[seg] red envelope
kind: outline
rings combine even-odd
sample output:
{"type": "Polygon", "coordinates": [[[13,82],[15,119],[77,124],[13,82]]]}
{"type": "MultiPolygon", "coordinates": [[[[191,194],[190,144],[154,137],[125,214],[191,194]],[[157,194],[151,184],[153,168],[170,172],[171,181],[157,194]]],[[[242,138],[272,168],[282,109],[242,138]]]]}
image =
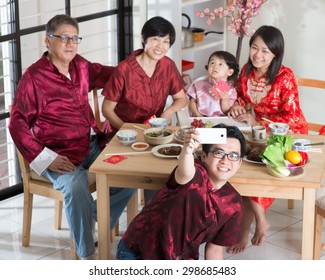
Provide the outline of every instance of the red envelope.
{"type": "Polygon", "coordinates": [[[120,155],[114,155],[106,159],[104,159],[104,161],[112,164],[116,164],[126,159],[127,157],[120,155]]]}
{"type": "Polygon", "coordinates": [[[157,117],[155,116],[157,115],[154,115],[148,118],[148,119],[144,121],[144,124],[149,124],[149,120],[157,117]]]}

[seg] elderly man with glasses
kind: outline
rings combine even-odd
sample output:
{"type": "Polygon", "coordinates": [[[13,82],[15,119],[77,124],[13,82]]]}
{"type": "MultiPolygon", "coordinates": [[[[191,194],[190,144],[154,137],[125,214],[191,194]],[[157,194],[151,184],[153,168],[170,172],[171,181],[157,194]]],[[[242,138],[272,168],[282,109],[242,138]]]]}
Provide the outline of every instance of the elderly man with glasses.
{"type": "Polygon", "coordinates": [[[212,129],[227,128],[227,144],[203,144],[200,159],[195,160],[193,155],[201,140],[198,130],[192,129],[189,134],[185,136],[184,146],[179,157],[178,165],[167,179],[166,183],[144,207],[140,213],[133,219],[122,238],[117,249],[117,259],[131,260],[146,259],[164,259],[168,260],[185,259],[199,259],[199,246],[205,242],[205,259],[209,260],[216,259],[223,259],[223,251],[225,246],[230,246],[237,243],[241,237],[241,229],[243,201],[240,195],[228,181],[240,168],[242,159],[246,152],[246,146],[244,136],[237,127],[220,124],[212,129]]]}
{"type": "MultiPolygon", "coordinates": [[[[86,171],[99,154],[107,142],[108,134],[111,130],[107,122],[105,131],[100,131],[96,125],[93,113],[88,100],[88,92],[96,88],[103,88],[115,67],[105,66],[98,63],[92,63],[76,53],[80,42],[78,22],[74,19],[67,15],[56,15],[47,23],[45,42],[48,51],[43,54],[41,58],[27,69],[18,84],[11,113],[9,128],[13,139],[18,149],[36,173],[45,177],[51,181],[55,189],[61,190],[64,196],[65,212],[77,253],[81,259],[96,259],[95,250],[95,243],[92,232],[96,218],[96,204],[89,190],[86,171]]],[[[121,214],[128,201],[133,194],[133,190],[125,189],[111,188],[111,226],[113,226],[121,214]]]]}

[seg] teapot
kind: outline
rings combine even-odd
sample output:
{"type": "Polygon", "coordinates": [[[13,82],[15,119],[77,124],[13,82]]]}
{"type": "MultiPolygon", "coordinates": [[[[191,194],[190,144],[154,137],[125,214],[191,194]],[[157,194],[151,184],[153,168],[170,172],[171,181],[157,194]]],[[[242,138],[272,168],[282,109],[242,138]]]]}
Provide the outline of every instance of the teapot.
{"type": "Polygon", "coordinates": [[[182,25],[182,29],[181,46],[183,48],[188,48],[194,46],[194,37],[193,33],[190,28],[191,24],[191,21],[189,16],[183,13],[182,12],[182,16],[186,17],[188,21],[188,25],[187,27],[183,27],[182,25]]]}

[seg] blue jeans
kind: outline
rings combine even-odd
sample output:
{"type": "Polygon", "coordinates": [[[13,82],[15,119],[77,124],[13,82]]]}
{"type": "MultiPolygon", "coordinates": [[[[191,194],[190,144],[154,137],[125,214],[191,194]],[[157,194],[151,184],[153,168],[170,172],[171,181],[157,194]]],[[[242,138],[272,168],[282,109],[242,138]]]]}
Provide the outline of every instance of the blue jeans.
{"type": "Polygon", "coordinates": [[[124,239],[121,239],[117,247],[116,258],[118,260],[140,260],[142,259],[140,254],[135,253],[134,251],[128,248],[123,240],[124,239]]]}
{"type": "MultiPolygon", "coordinates": [[[[77,254],[80,257],[86,257],[95,253],[95,246],[92,233],[93,220],[97,220],[96,213],[96,204],[89,190],[88,183],[88,179],[86,171],[100,154],[101,150],[96,139],[90,143],[90,153],[84,160],[81,165],[77,166],[75,171],[62,174],[57,173],[49,170],[45,170],[42,175],[51,181],[55,190],[61,190],[64,196],[65,211],[70,230],[77,254]]],[[[111,228],[112,229],[126,206],[129,200],[137,190],[132,189],[114,188],[110,188],[110,200],[111,204],[110,209],[111,214],[110,221],[111,228]]]]}

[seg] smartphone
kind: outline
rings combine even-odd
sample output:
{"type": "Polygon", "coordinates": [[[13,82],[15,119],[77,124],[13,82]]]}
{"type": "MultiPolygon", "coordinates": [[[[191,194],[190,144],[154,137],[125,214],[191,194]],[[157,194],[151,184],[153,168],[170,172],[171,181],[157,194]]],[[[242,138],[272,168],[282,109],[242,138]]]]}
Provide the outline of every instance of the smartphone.
{"type": "Polygon", "coordinates": [[[227,137],[227,133],[226,128],[196,128],[196,130],[200,132],[199,136],[201,139],[201,144],[226,144],[227,137]]]}

